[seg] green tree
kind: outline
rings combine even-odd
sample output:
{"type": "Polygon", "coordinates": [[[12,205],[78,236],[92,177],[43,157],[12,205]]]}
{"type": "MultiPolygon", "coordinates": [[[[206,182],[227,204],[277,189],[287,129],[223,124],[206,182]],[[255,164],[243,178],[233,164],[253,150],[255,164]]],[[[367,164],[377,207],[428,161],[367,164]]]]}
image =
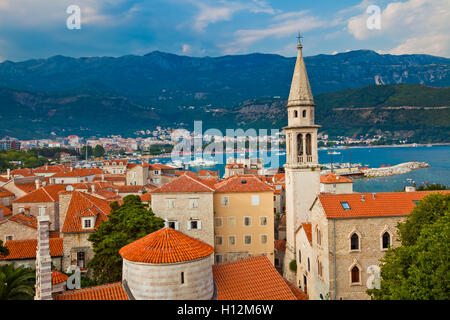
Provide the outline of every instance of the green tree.
{"type": "Polygon", "coordinates": [[[122,259],[119,254],[119,250],[126,245],[139,239],[163,227],[164,223],[163,219],[156,217],[152,211],[147,209],[141,201],[139,196],[129,195],[123,199],[124,203],[120,206],[115,202],[111,204],[111,212],[107,221],[102,223],[95,232],[90,235],[88,239],[92,243],[95,254],[93,258],[88,262],[88,267],[93,271],[93,280],[99,283],[108,283],[122,280],[122,259]]]}
{"type": "Polygon", "coordinates": [[[404,221],[397,226],[401,243],[398,247],[390,248],[382,260],[381,271],[381,288],[368,290],[373,299],[380,300],[413,300],[424,299],[428,300],[443,299],[450,300],[450,264],[449,260],[450,252],[450,194],[435,193],[424,197],[404,221]]]}
{"type": "Polygon", "coordinates": [[[35,274],[34,270],[30,268],[26,268],[23,266],[19,266],[18,268],[14,268],[14,263],[11,264],[0,266],[0,300],[32,300],[34,296],[35,274]]]}
{"type": "Polygon", "coordinates": [[[7,247],[3,245],[3,243],[1,239],[0,242],[0,256],[5,256],[9,254],[9,251],[7,247]]]}
{"type": "MultiPolygon", "coordinates": [[[[86,146],[83,146],[80,150],[80,158],[84,160],[85,160],[86,156],[86,146]]],[[[88,158],[92,156],[93,154],[93,148],[91,146],[87,146],[87,154],[88,158]]]]}
{"type": "Polygon", "coordinates": [[[94,157],[100,157],[104,156],[105,152],[105,150],[102,145],[96,145],[93,151],[93,152],[94,157]]]}

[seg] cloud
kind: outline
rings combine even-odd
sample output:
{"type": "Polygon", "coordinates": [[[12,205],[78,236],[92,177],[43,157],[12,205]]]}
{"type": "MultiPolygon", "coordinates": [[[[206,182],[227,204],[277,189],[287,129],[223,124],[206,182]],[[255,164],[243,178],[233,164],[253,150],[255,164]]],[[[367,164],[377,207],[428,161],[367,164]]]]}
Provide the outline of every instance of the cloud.
{"type": "Polygon", "coordinates": [[[256,42],[269,38],[281,38],[294,35],[299,31],[306,32],[318,28],[326,26],[329,23],[314,16],[308,15],[308,11],[304,11],[284,13],[276,16],[272,19],[272,23],[265,28],[255,29],[245,29],[237,30],[234,34],[236,39],[231,42],[224,45],[225,53],[229,54],[238,52],[246,48],[256,42]]]}
{"type": "Polygon", "coordinates": [[[199,32],[203,32],[208,25],[223,21],[227,21],[231,20],[234,14],[241,11],[246,11],[254,13],[258,13],[275,14],[276,11],[268,4],[264,1],[260,0],[253,0],[252,2],[224,1],[223,0],[217,1],[213,1],[189,0],[189,2],[197,8],[198,12],[194,18],[193,28],[199,32]]]}
{"type": "Polygon", "coordinates": [[[381,13],[381,30],[368,30],[366,23],[369,15],[365,13],[349,18],[347,26],[348,32],[353,35],[356,40],[365,40],[377,37],[384,37],[386,41],[391,41],[398,44],[394,48],[384,51],[393,54],[423,53],[448,56],[450,52],[449,44],[450,40],[450,13],[448,0],[409,0],[405,2],[390,2],[381,13]]]}
{"type": "Polygon", "coordinates": [[[191,52],[192,48],[189,44],[183,44],[182,47],[182,52],[186,54],[187,53],[191,52]]]}

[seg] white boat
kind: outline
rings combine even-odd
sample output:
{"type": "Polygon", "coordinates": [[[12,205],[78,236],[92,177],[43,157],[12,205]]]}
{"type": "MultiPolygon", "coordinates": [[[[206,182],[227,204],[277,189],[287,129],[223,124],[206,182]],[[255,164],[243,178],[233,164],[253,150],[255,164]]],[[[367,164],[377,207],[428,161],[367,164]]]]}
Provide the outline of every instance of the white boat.
{"type": "Polygon", "coordinates": [[[332,151],[330,152],[329,150],[328,154],[333,155],[338,155],[342,153],[337,151],[332,151]]]}
{"type": "Polygon", "coordinates": [[[211,167],[217,164],[218,162],[216,161],[208,160],[200,158],[198,158],[186,163],[191,167],[211,167]]]}

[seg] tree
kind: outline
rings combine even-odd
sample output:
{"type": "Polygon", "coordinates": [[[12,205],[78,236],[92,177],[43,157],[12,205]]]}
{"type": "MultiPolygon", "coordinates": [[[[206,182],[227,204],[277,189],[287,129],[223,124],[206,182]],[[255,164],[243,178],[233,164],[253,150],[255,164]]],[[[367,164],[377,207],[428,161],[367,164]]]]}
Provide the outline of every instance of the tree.
{"type": "Polygon", "coordinates": [[[443,194],[437,193],[426,196],[416,206],[406,219],[397,226],[401,242],[400,246],[389,249],[382,260],[381,271],[381,288],[368,290],[368,294],[374,299],[381,300],[391,300],[442,299],[446,300],[450,299],[450,262],[448,258],[450,254],[450,194],[443,194]]]}
{"type": "Polygon", "coordinates": [[[35,271],[30,268],[26,268],[23,266],[19,266],[18,268],[14,268],[14,263],[10,263],[12,264],[0,266],[0,300],[32,300],[34,296],[35,275],[35,271]]]}
{"type": "Polygon", "coordinates": [[[442,185],[438,183],[434,184],[432,184],[420,185],[417,189],[417,191],[421,191],[438,190],[444,190],[448,189],[446,185],[442,185]]]}
{"type": "Polygon", "coordinates": [[[9,253],[9,251],[7,247],[3,245],[3,243],[1,239],[0,242],[0,256],[7,256],[9,253]]]}
{"type": "Polygon", "coordinates": [[[102,145],[96,145],[93,151],[93,152],[94,157],[100,157],[104,156],[105,152],[105,150],[102,145]]]}
{"type": "MultiPolygon", "coordinates": [[[[86,146],[83,146],[80,150],[80,157],[81,159],[85,159],[86,157],[86,146]]],[[[91,146],[87,146],[87,154],[88,158],[92,156],[93,154],[93,148],[91,146]]]]}
{"type": "Polygon", "coordinates": [[[92,242],[93,248],[95,255],[88,263],[88,267],[92,270],[94,282],[102,283],[108,283],[122,280],[122,259],[119,254],[119,250],[126,245],[139,239],[163,227],[164,225],[164,220],[155,216],[153,212],[145,207],[138,196],[130,195],[123,199],[124,203],[120,206],[115,202],[111,204],[111,212],[107,221],[102,223],[95,232],[90,235],[88,240],[92,242]]]}

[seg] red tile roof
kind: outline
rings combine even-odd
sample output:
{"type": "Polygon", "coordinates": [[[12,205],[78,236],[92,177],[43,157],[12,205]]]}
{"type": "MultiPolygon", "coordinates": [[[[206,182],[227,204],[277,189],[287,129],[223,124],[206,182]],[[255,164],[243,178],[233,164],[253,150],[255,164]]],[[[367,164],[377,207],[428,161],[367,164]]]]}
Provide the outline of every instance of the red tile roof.
{"type": "Polygon", "coordinates": [[[22,175],[20,176],[27,177],[34,176],[32,169],[26,168],[22,168],[24,169],[15,169],[10,171],[10,176],[13,177],[17,175],[22,175]]]}
{"type": "Polygon", "coordinates": [[[233,175],[215,185],[216,192],[222,192],[226,193],[231,192],[262,192],[269,191],[273,192],[275,190],[270,186],[263,182],[254,175],[233,175]]]}
{"type": "Polygon", "coordinates": [[[320,183],[327,184],[347,183],[353,183],[353,180],[344,176],[340,176],[335,174],[336,173],[328,173],[320,176],[320,183]]]}
{"type": "Polygon", "coordinates": [[[110,191],[106,189],[102,189],[98,190],[94,193],[93,194],[94,196],[98,195],[98,196],[107,200],[120,200],[121,198],[120,196],[115,193],[110,191]]]}
{"type": "Polygon", "coordinates": [[[67,281],[68,277],[67,275],[57,270],[52,270],[52,283],[53,285],[61,283],[67,281]]]}
{"type": "Polygon", "coordinates": [[[302,223],[302,227],[304,230],[308,240],[311,245],[312,243],[312,227],[311,223],[302,223]]]}
{"type": "Polygon", "coordinates": [[[282,277],[274,267],[267,257],[263,255],[261,255],[213,265],[213,274],[217,286],[218,300],[295,300],[297,299],[288,286],[282,277]]]}
{"type": "Polygon", "coordinates": [[[107,220],[110,210],[109,202],[91,195],[77,191],[72,191],[72,196],[67,211],[64,223],[61,232],[81,232],[92,231],[98,227],[102,222],[107,220]],[[94,228],[90,229],[82,229],[81,218],[83,216],[96,216],[96,222],[94,228]]]}
{"type": "Polygon", "coordinates": [[[103,161],[103,165],[112,166],[112,165],[114,162],[117,167],[121,162],[123,166],[128,164],[128,160],[124,159],[120,159],[116,160],[107,160],[103,161]]]}
{"type": "Polygon", "coordinates": [[[416,201],[420,200],[424,197],[429,194],[438,192],[448,194],[450,190],[444,190],[442,191],[429,191],[407,192],[382,192],[373,194],[371,193],[333,194],[327,194],[323,193],[318,196],[327,217],[328,218],[345,218],[368,217],[391,216],[404,216],[409,214],[413,209],[416,201]],[[351,208],[346,211],[341,204],[346,201],[351,208]]]}
{"type": "Polygon", "coordinates": [[[274,248],[280,251],[285,252],[286,250],[286,240],[284,239],[278,239],[280,240],[276,240],[275,243],[274,248]]]}
{"type": "Polygon", "coordinates": [[[114,190],[118,190],[119,193],[131,193],[142,192],[144,188],[144,186],[140,185],[124,185],[122,186],[116,186],[115,185],[114,190]]]}
{"type": "Polygon", "coordinates": [[[34,169],[33,168],[33,173],[52,173],[63,172],[66,168],[65,166],[61,165],[44,165],[44,166],[34,169]]]}
{"type": "Polygon", "coordinates": [[[7,178],[0,176],[0,182],[8,182],[9,180],[7,178]]]}
{"type": "Polygon", "coordinates": [[[35,182],[29,183],[16,183],[15,181],[14,185],[21,190],[27,193],[29,193],[36,189],[36,184],[35,182]]]}
{"type": "Polygon", "coordinates": [[[219,176],[219,171],[217,170],[218,171],[206,170],[199,170],[198,173],[199,176],[219,176]]]}
{"type": "Polygon", "coordinates": [[[296,296],[297,300],[308,300],[308,296],[306,294],[293,284],[285,279],[285,281],[289,287],[292,293],[296,296]]]}
{"type": "Polygon", "coordinates": [[[285,181],[285,173],[278,173],[274,175],[274,182],[281,182],[285,181]]]}
{"type": "Polygon", "coordinates": [[[149,167],[150,170],[161,170],[165,169],[166,170],[170,170],[170,169],[174,170],[175,168],[162,164],[158,163],[152,164],[146,163],[148,164],[144,164],[149,167]]]}
{"type": "MultiPolygon", "coordinates": [[[[16,240],[6,241],[5,244],[9,251],[9,254],[6,256],[0,257],[0,260],[8,260],[31,259],[36,259],[37,239],[28,239],[26,240],[16,240]]],[[[50,255],[53,257],[63,256],[63,238],[50,238],[49,241],[50,251],[50,255]]]]}
{"type": "Polygon", "coordinates": [[[121,283],[119,281],[118,283],[114,283],[81,289],[68,291],[56,295],[55,300],[128,300],[128,297],[121,283]]]}
{"type": "Polygon", "coordinates": [[[212,192],[215,190],[210,186],[209,186],[207,182],[199,178],[188,175],[185,174],[175,179],[150,192],[153,193],[162,193],[185,192],[189,193],[194,192],[212,192]]]}
{"type": "Polygon", "coordinates": [[[141,201],[146,202],[150,202],[151,200],[151,194],[148,192],[140,196],[141,201]]]}
{"type": "Polygon", "coordinates": [[[127,245],[120,249],[119,254],[124,258],[130,261],[155,264],[166,263],[175,263],[182,262],[204,258],[214,253],[214,248],[207,244],[182,233],[171,228],[166,227],[150,234],[134,242],[127,245]]]}
{"type": "Polygon", "coordinates": [[[7,207],[0,204],[0,211],[3,210],[3,217],[6,217],[12,214],[12,213],[11,209],[7,207]]]}
{"type": "Polygon", "coordinates": [[[240,168],[244,168],[244,165],[240,163],[228,163],[226,166],[226,168],[231,168],[235,169],[240,168]]]}
{"type": "Polygon", "coordinates": [[[9,218],[9,221],[12,221],[18,223],[19,223],[32,228],[37,229],[37,221],[36,217],[33,216],[28,214],[20,213],[15,215],[9,218]]]}
{"type": "Polygon", "coordinates": [[[5,197],[10,197],[15,196],[15,195],[6,189],[2,188],[0,188],[0,198],[5,197]]]}
{"type": "Polygon", "coordinates": [[[20,198],[13,200],[14,203],[36,203],[51,202],[55,202],[59,200],[59,192],[65,191],[67,185],[57,184],[49,185],[35,190],[20,198]]]}
{"type": "Polygon", "coordinates": [[[96,169],[82,168],[75,168],[73,169],[69,169],[65,171],[59,172],[52,176],[51,178],[74,177],[83,177],[95,175],[100,173],[101,175],[101,172],[96,169]]]}

